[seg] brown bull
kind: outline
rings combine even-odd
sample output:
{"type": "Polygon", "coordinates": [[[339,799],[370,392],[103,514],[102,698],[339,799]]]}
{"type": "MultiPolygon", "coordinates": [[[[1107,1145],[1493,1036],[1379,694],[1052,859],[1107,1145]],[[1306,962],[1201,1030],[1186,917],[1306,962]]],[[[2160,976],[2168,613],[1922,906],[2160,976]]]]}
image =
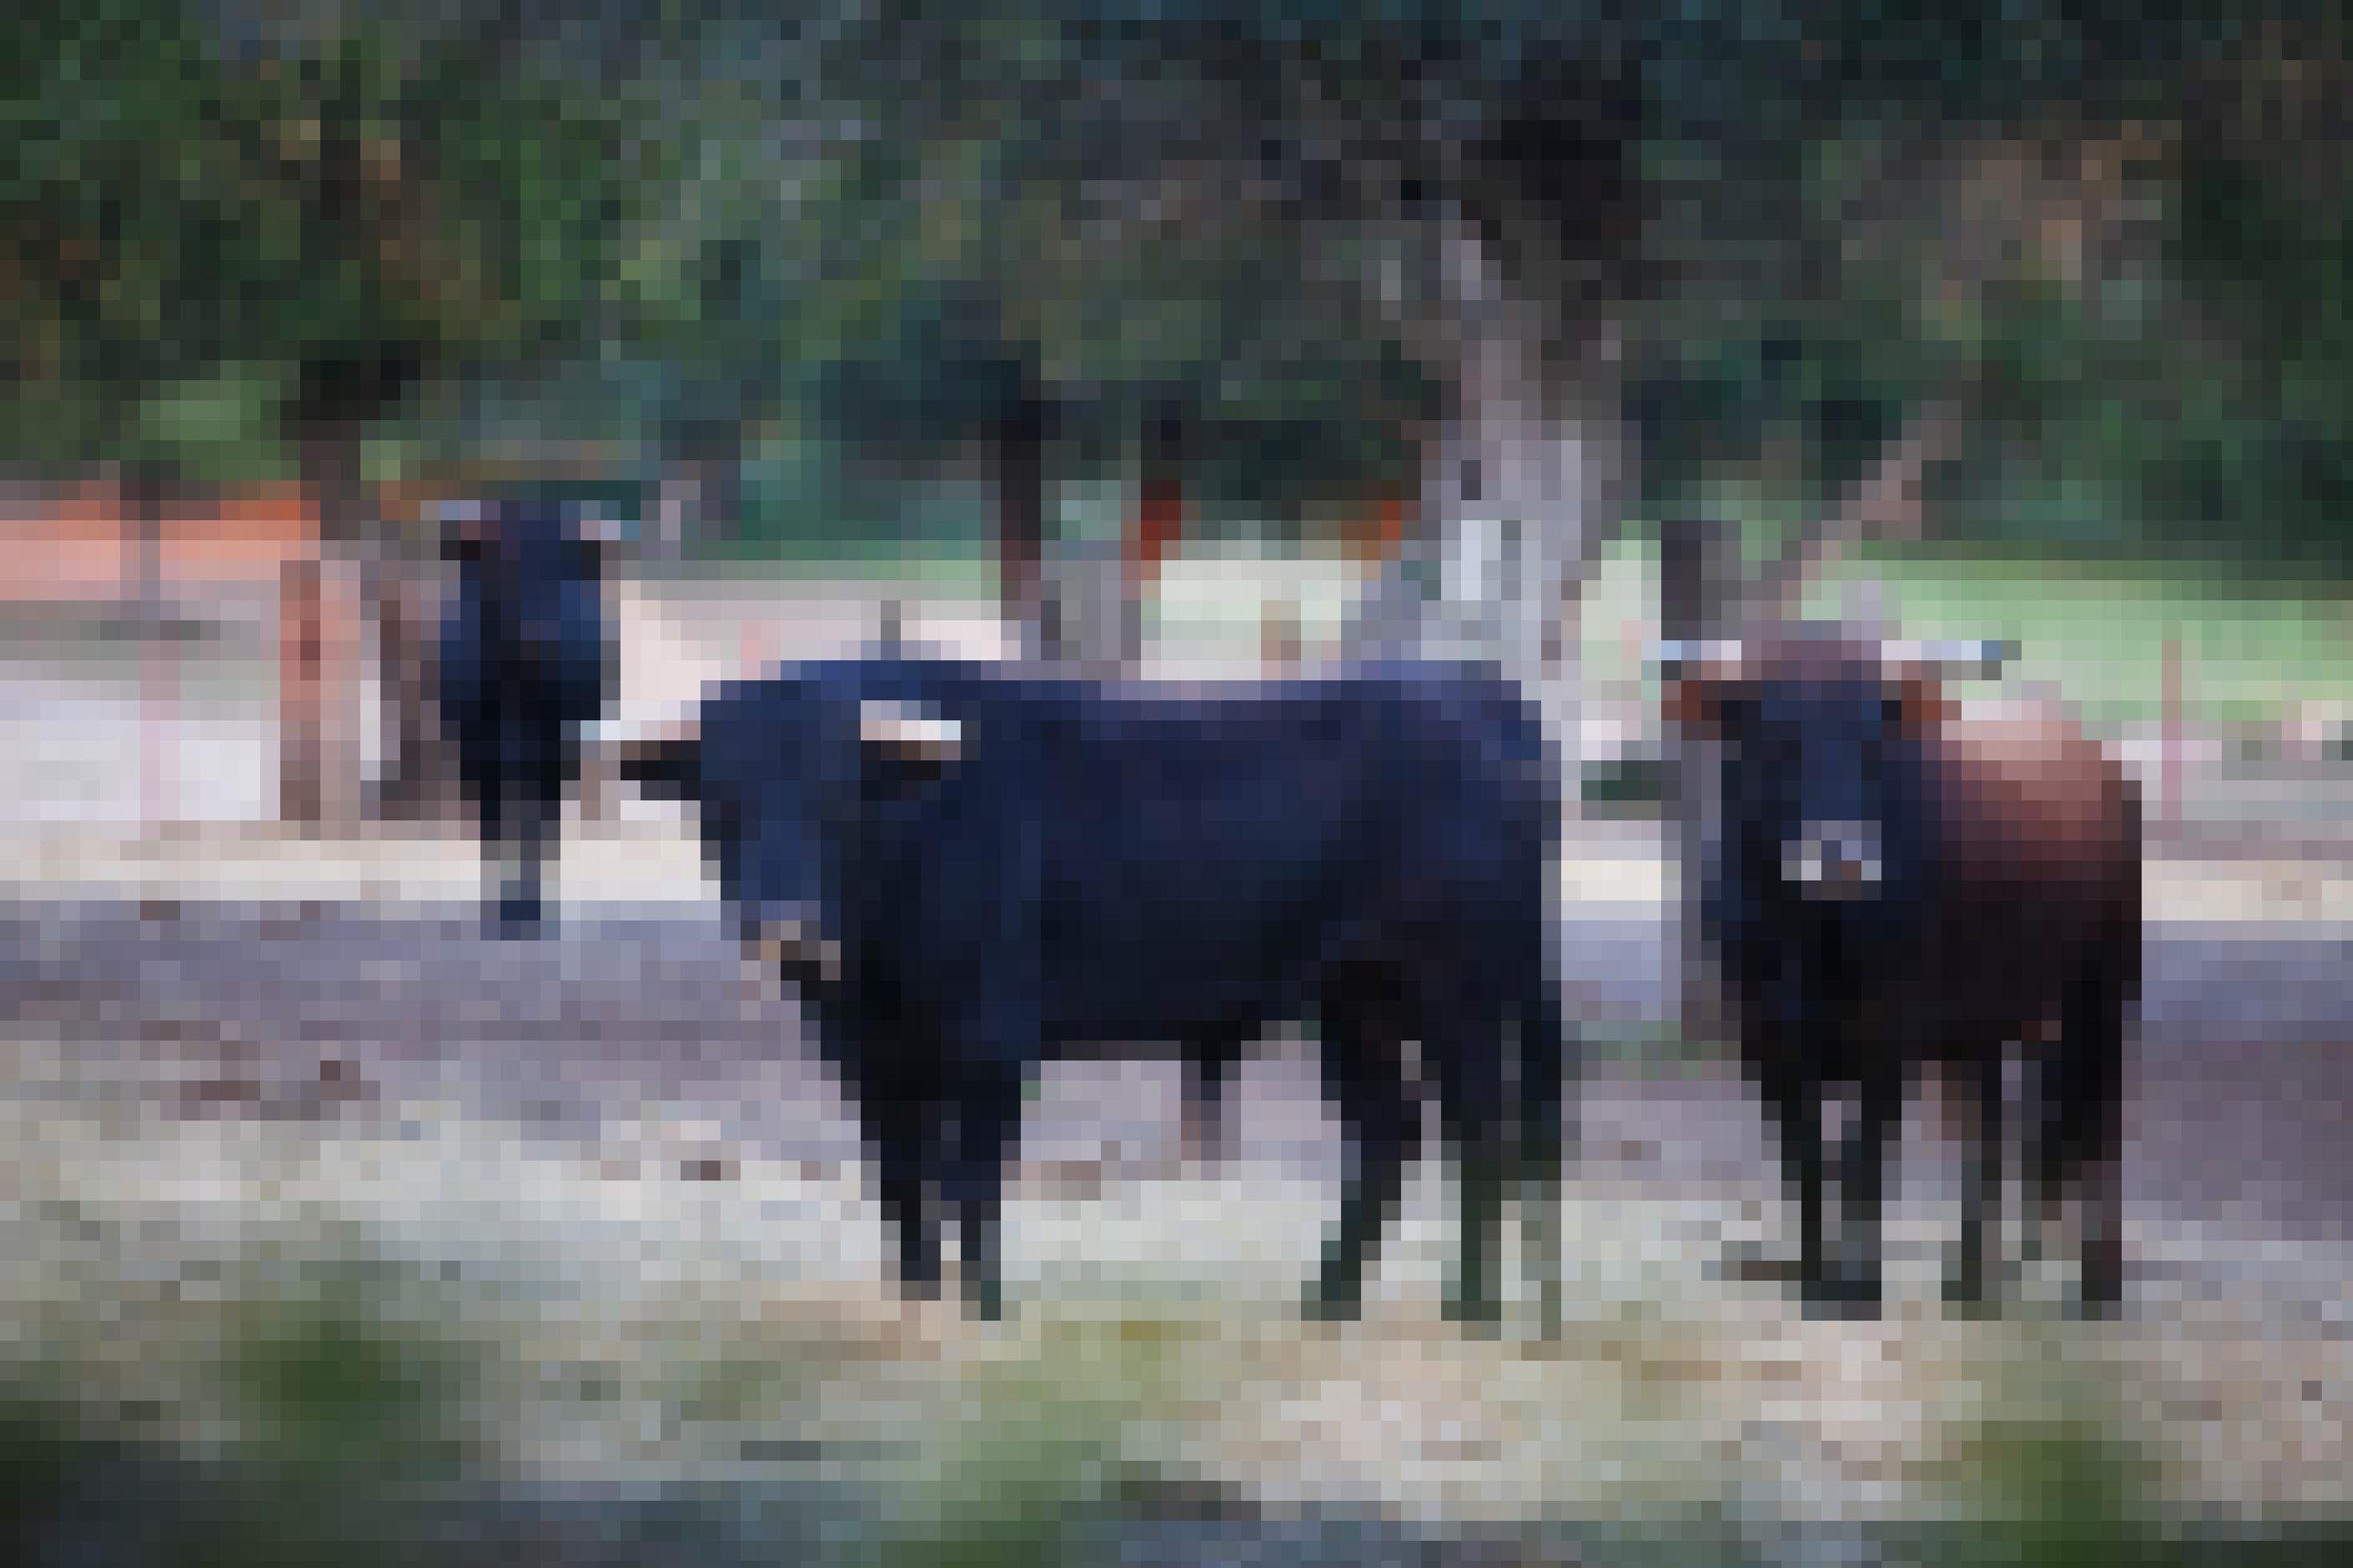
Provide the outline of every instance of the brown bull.
{"type": "Polygon", "coordinates": [[[1810,1310],[1872,1315],[1883,1295],[1879,1233],[1887,1142],[1920,1069],[1937,1067],[1974,1106],[1960,1252],[1946,1280],[1948,1300],[1972,1305],[1984,1300],[2001,1180],[2001,1118],[2006,1047],[2026,1047],[2039,1114],[2029,1171],[2045,1225],[2072,1189],[2082,1204],[2082,1300],[2092,1312],[2113,1307],[2122,1289],[2117,1179],[2125,1029],[2140,982],[2142,837],[2137,794],[2117,765],[2054,703],[1964,717],[1941,689],[1955,666],[1999,662],[1986,644],[1952,651],[1865,644],[1802,630],[1755,644],[1669,648],[1671,718],[1725,742],[1723,822],[1709,852],[1701,923],[1733,991],[1745,1063],[1776,1125],[1785,1178],[1800,1210],[1800,1288],[1810,1310]],[[1857,1113],[1840,1162],[1844,1226],[1835,1263],[1824,1247],[1822,1098],[1835,1085],[1857,1090],[1857,1113]]]}

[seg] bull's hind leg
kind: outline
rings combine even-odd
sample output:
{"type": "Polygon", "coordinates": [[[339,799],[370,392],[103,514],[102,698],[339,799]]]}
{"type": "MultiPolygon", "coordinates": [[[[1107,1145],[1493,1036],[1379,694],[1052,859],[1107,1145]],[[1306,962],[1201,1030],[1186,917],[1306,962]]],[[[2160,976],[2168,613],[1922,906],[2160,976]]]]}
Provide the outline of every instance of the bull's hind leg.
{"type": "Polygon", "coordinates": [[[1494,1024],[1424,1030],[1424,1059],[1435,1067],[1440,1084],[1440,1107],[1444,1138],[1457,1182],[1460,1231],[1458,1272],[1448,1295],[1447,1316],[1453,1321],[1483,1328],[1494,1326],[1501,1315],[1497,1255],[1504,1198],[1514,1170],[1514,1140],[1505,1109],[1507,1087],[1503,1049],[1504,1030],[1494,1024]]]}
{"type": "Polygon", "coordinates": [[[1383,1234],[1400,1200],[1407,1166],[1419,1150],[1418,1106],[1405,1084],[1400,1038],[1387,1017],[1368,1007],[1326,1005],[1323,1025],[1323,1077],[1326,1100],[1337,1112],[1349,1148],[1341,1213],[1303,1310],[1310,1318],[1325,1321],[1354,1319],[1360,1312],[1366,1275],[1378,1252],[1383,1234]]]}
{"type": "Polygon", "coordinates": [[[1567,1045],[1558,1013],[1547,995],[1544,1005],[1523,1017],[1519,1026],[1522,1116],[1519,1141],[1519,1196],[1525,1266],[1535,1289],[1542,1332],[1556,1335],[1562,1323],[1562,1200],[1567,1140],[1564,1123],[1567,1045]]]}
{"type": "Polygon", "coordinates": [[[2121,1169],[2126,1016],[2131,987],[2116,979],[2118,966],[2137,962],[2130,953],[2090,969],[2068,997],[2061,1038],[2042,1074],[2041,1126],[2035,1152],[2034,1186],[2044,1213],[2055,1213],[2071,1184],[2078,1199],[2081,1258],[2080,1306],[2085,1316],[2109,1316],[2122,1302],[2124,1268],[2121,1228],[2121,1169]]]}
{"type": "Polygon", "coordinates": [[[1222,1163],[1229,1151],[1229,1119],[1225,1105],[1227,1089],[1242,1052],[1241,1045],[1223,1037],[1190,1043],[1185,1050],[1185,1080],[1181,1138],[1183,1158],[1190,1164],[1213,1166],[1222,1163]]]}
{"type": "Polygon", "coordinates": [[[1987,1301],[1988,1283],[1996,1269],[2002,1185],[2004,1052],[1997,1046],[1979,1053],[1964,1069],[1971,1104],[1966,1142],[1960,1249],[1947,1275],[1943,1292],[1948,1304],[1964,1309],[1981,1309],[1987,1301]]]}

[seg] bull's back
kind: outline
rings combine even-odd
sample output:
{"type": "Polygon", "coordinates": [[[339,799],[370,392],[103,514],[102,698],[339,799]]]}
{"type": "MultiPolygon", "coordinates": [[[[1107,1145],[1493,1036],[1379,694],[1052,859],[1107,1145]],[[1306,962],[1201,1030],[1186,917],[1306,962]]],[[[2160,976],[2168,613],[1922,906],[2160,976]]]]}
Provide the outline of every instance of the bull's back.
{"type": "Polygon", "coordinates": [[[2057,1021],[2071,987],[2103,958],[2129,963],[2137,953],[2141,866],[2137,804],[2128,777],[2063,709],[2041,703],[1974,710],[1953,717],[1938,731],[1930,752],[1938,789],[1941,861],[1936,953],[1924,976],[1941,978],[1939,1003],[1956,1026],[2038,1035],[2057,1021]]]}
{"type": "Polygon", "coordinates": [[[1302,1009],[1319,973],[1346,956],[1404,947],[1398,923],[1414,905],[1458,928],[1516,907],[1503,880],[1542,888],[1541,826],[1504,759],[1524,739],[1500,735],[1440,688],[1374,679],[1310,681],[1187,697],[968,676],[915,683],[902,668],[865,688],[904,701],[923,694],[965,724],[965,763],[931,817],[941,837],[930,898],[952,900],[976,889],[1002,923],[997,963],[1026,965],[1056,1034],[1108,1038],[1159,1038],[1247,1026],[1302,1009]]]}
{"type": "Polygon", "coordinates": [[[2118,765],[2055,703],[2011,703],[1957,713],[1938,730],[1930,755],[1940,795],[1942,847],[1956,890],[1966,896],[2010,901],[2033,897],[2103,898],[2114,893],[2121,878],[2137,873],[2137,816],[2130,782],[2118,765]]]}

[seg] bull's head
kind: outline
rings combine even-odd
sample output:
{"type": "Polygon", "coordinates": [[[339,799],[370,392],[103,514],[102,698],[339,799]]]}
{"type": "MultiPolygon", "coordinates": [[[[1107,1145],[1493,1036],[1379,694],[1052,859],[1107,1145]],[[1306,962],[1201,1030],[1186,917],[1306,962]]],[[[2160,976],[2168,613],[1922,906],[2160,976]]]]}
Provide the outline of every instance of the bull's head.
{"type": "Polygon", "coordinates": [[[740,689],[713,701],[700,717],[627,731],[608,728],[597,738],[617,777],[648,796],[694,805],[706,859],[715,868],[745,955],[800,984],[832,984],[841,977],[839,858],[858,814],[871,809],[878,795],[935,779],[955,764],[963,753],[964,727],[914,704],[866,701],[857,708],[854,731],[839,723],[839,709],[788,680],[740,689]]]}
{"type": "Polygon", "coordinates": [[[1810,902],[1857,902],[1876,898],[1915,850],[1927,799],[1922,745],[1948,715],[1943,682],[1956,676],[1995,673],[2009,653],[2000,643],[1878,644],[1803,637],[1752,646],[1734,642],[1666,645],[1659,650],[1672,722],[1725,744],[1731,757],[1725,800],[1727,848],[1748,876],[1763,878],[1810,902]]]}
{"type": "Polygon", "coordinates": [[[442,508],[444,556],[457,564],[466,591],[480,596],[491,622],[521,657],[535,662],[555,658],[561,650],[590,647],[600,637],[601,594],[608,558],[619,542],[617,526],[595,512],[574,515],[553,504],[508,501],[493,504],[458,502],[442,508]]]}

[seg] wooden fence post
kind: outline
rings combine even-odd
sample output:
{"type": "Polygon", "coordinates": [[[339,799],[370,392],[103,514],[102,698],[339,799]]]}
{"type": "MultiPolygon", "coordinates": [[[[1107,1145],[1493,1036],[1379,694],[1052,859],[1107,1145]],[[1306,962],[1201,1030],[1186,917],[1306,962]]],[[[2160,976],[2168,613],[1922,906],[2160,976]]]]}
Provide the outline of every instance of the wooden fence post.
{"type": "Polygon", "coordinates": [[[356,677],[354,584],[315,552],[290,559],[281,570],[280,620],[280,819],[305,831],[349,826],[356,816],[362,768],[359,727],[361,696],[356,677]]]}
{"type": "Polygon", "coordinates": [[[2168,829],[2179,829],[2182,816],[2182,766],[2184,743],[2184,679],[2182,645],[2179,637],[2168,637],[2163,650],[2159,758],[2160,819],[2168,829]]]}

